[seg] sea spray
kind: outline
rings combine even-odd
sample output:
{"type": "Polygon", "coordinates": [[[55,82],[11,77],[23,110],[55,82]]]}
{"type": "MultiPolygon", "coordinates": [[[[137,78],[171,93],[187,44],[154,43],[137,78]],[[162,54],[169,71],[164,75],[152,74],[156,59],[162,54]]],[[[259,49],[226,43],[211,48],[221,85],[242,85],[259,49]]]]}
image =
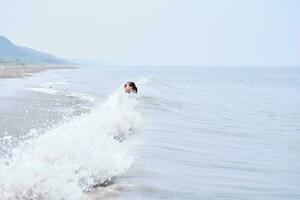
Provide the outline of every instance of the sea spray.
{"type": "Polygon", "coordinates": [[[10,158],[2,159],[0,165],[0,199],[82,199],[83,195],[87,191],[94,185],[100,184],[124,173],[133,164],[134,160],[131,153],[135,143],[132,141],[130,136],[138,132],[141,120],[141,115],[137,108],[139,101],[134,95],[125,94],[120,89],[114,93],[103,103],[96,108],[90,113],[79,116],[68,122],[50,130],[43,134],[25,141],[14,149],[10,158]],[[121,137],[123,141],[116,139],[116,136],[121,137]]]}

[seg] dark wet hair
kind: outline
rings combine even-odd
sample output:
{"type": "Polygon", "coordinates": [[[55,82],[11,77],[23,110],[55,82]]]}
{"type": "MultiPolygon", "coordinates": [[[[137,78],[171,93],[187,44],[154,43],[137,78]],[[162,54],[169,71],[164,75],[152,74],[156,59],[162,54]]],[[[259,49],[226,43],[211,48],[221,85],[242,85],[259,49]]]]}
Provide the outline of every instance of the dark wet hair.
{"type": "Polygon", "coordinates": [[[137,93],[138,90],[134,82],[128,81],[130,82],[127,82],[124,86],[125,88],[127,84],[131,87],[132,87],[135,93],[137,93]]]}

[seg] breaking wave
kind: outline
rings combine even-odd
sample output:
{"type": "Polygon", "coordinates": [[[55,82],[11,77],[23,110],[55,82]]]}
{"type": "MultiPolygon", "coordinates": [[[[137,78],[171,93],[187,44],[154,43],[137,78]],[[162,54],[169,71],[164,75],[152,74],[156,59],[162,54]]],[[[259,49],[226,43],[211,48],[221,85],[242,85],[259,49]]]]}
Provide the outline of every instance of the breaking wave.
{"type": "Polygon", "coordinates": [[[108,99],[89,113],[78,116],[67,122],[42,134],[33,132],[29,133],[30,137],[13,150],[10,157],[0,159],[0,199],[82,199],[90,191],[97,186],[101,187],[107,185],[112,179],[121,175],[133,165],[135,158],[134,147],[137,141],[135,135],[139,128],[141,123],[141,114],[138,109],[139,99],[135,94],[129,95],[119,89],[107,98],[108,99]]]}

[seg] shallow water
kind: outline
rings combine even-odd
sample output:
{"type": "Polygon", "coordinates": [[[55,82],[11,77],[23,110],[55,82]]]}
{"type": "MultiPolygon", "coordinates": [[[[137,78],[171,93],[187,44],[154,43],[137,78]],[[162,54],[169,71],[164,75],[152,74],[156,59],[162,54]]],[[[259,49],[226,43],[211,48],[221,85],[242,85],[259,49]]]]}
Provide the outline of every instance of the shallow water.
{"type": "Polygon", "coordinates": [[[0,194],[5,198],[70,199],[223,199],[300,199],[300,68],[240,67],[184,67],[83,67],[79,69],[72,69],[42,72],[24,80],[16,90],[29,90],[33,92],[54,95],[76,96],[90,102],[89,106],[90,112],[74,118],[42,134],[37,133],[15,150],[15,156],[1,165],[0,182],[0,194]],[[129,80],[135,81],[139,89],[138,97],[123,95],[122,85],[129,80]],[[87,192],[89,186],[113,176],[112,184],[104,188],[100,188],[87,192]],[[112,138],[117,133],[124,134],[126,139],[120,143],[112,138]]]}

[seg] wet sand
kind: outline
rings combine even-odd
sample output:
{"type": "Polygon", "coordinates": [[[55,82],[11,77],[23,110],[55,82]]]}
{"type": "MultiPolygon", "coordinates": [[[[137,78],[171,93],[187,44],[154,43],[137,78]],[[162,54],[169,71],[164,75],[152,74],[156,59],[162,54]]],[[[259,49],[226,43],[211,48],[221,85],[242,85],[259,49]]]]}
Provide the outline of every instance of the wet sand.
{"type": "Polygon", "coordinates": [[[4,155],[9,155],[10,150],[17,145],[20,141],[24,140],[31,130],[33,130],[41,134],[49,129],[74,117],[90,111],[88,108],[89,102],[85,101],[74,96],[52,95],[31,91],[20,91],[18,95],[14,97],[1,97],[0,100],[1,107],[0,108],[0,125],[1,129],[0,134],[0,158],[4,155]],[[9,143],[2,138],[7,136],[11,137],[9,143]]]}
{"type": "MultiPolygon", "coordinates": [[[[35,130],[40,133],[41,133],[58,124],[89,111],[89,102],[79,98],[79,97],[61,94],[47,94],[39,92],[21,89],[16,89],[17,92],[13,92],[12,95],[0,95],[0,157],[9,154],[11,149],[24,139],[24,136],[28,134],[31,130],[35,130]],[[9,136],[10,140],[9,143],[5,140],[2,139],[9,136]]],[[[47,70],[72,69],[79,68],[75,66],[43,65],[24,65],[26,66],[18,65],[0,65],[0,79],[5,79],[22,78],[30,76],[32,74],[47,70]]],[[[9,84],[4,87],[12,87],[9,84]]]]}
{"type": "Polygon", "coordinates": [[[18,65],[1,65],[0,63],[0,79],[9,78],[21,78],[30,76],[32,73],[36,73],[47,70],[70,69],[73,69],[78,68],[78,67],[70,65],[38,65],[34,64],[18,65]]]}

